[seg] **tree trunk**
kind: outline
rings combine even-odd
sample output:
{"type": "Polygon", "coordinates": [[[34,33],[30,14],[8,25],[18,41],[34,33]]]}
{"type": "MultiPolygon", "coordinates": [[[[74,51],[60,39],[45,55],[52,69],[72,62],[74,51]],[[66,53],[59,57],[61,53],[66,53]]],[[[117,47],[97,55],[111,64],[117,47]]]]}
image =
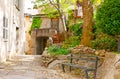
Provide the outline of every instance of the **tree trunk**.
{"type": "Polygon", "coordinates": [[[83,7],[83,21],[84,19],[83,28],[82,35],[81,44],[85,46],[91,46],[92,34],[92,23],[93,11],[92,2],[91,4],[90,0],[83,0],[82,9],[83,7]]]}
{"type": "Polygon", "coordinates": [[[60,15],[60,17],[62,24],[63,31],[64,39],[67,39],[66,27],[63,16],[64,16],[62,10],[61,12],[61,8],[59,0],[57,0],[58,12],[60,15]]]}

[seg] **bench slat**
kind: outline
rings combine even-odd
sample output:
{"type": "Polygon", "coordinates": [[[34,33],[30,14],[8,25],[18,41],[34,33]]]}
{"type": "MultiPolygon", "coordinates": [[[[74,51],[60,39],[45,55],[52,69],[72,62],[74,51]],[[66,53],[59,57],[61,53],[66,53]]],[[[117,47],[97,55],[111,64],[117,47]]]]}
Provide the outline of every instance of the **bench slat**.
{"type": "Polygon", "coordinates": [[[94,59],[85,58],[81,58],[69,57],[72,59],[80,60],[84,60],[92,62],[96,62],[98,60],[94,59]]]}
{"type": "Polygon", "coordinates": [[[88,71],[92,70],[92,71],[97,69],[93,68],[90,68],[82,66],[69,63],[62,63],[62,65],[67,65],[72,67],[81,68],[79,69],[90,70],[88,71]]]}

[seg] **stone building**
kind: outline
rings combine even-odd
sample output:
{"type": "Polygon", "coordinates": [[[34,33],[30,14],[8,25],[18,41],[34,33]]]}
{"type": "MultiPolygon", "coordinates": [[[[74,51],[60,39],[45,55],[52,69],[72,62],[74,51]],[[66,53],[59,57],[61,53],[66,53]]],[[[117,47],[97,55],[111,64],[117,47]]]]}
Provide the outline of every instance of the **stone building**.
{"type": "MultiPolygon", "coordinates": [[[[67,26],[66,28],[68,17],[68,13],[64,13],[65,15],[61,18],[65,18],[63,20],[63,25],[62,22],[60,18],[61,17],[52,18],[48,17],[48,15],[43,12],[43,8],[45,7],[42,7],[42,6],[35,10],[39,12],[35,12],[34,13],[35,9],[34,10],[32,5],[32,8],[27,8],[28,10],[29,11],[25,13],[25,18],[26,34],[26,44],[25,48],[26,48],[25,52],[28,54],[42,54],[42,51],[43,53],[45,46],[46,48],[46,43],[49,38],[52,38],[54,44],[55,43],[59,43],[63,41],[64,41],[64,36],[65,38],[64,31],[68,31],[67,26]],[[33,30],[31,35],[29,35],[29,31],[32,23],[32,18],[34,17],[39,17],[42,21],[42,22],[39,29],[35,29],[33,30]],[[34,14],[35,13],[37,14],[34,14]]],[[[69,7],[68,8],[73,11],[73,16],[78,20],[82,18],[82,4],[78,2],[76,2],[76,7],[73,6],[75,5],[72,5],[69,7]]],[[[72,19],[75,19],[73,18],[72,18],[71,24],[75,24],[76,21],[72,19]]]]}
{"type": "MultiPolygon", "coordinates": [[[[50,18],[42,11],[40,10],[44,7],[41,7],[37,9],[33,9],[33,6],[28,6],[30,7],[26,7],[25,18],[26,35],[25,51],[25,53],[30,55],[31,54],[35,54],[39,55],[43,53],[41,52],[43,52],[45,47],[46,47],[46,44],[48,39],[53,37],[55,35],[53,34],[58,34],[58,33],[62,35],[63,29],[61,21],[59,17],[57,18],[50,18]],[[31,36],[29,33],[31,26],[33,17],[39,17],[42,21],[42,22],[39,29],[36,29],[32,31],[31,36]]],[[[26,0],[27,3],[31,4],[30,1],[28,1],[26,0]]],[[[57,42],[59,41],[55,39],[54,42],[58,41],[57,42]]],[[[63,40],[62,38],[61,40],[63,40]]]]}
{"type": "MultiPolygon", "coordinates": [[[[42,51],[43,53],[45,46],[46,48],[46,44],[47,40],[53,36],[55,35],[53,34],[62,33],[62,29],[63,29],[61,25],[62,25],[61,22],[61,21],[58,17],[57,19],[53,18],[55,19],[51,18],[46,17],[48,16],[38,14],[38,15],[25,14],[25,19],[26,33],[26,45],[25,49],[26,48],[25,50],[26,54],[38,54],[38,55],[42,54],[42,51]],[[33,30],[31,35],[30,36],[29,32],[32,22],[32,18],[34,17],[40,17],[42,21],[42,22],[39,29],[37,29],[33,30]]],[[[63,40],[62,38],[61,40],[63,40]]],[[[55,43],[55,40],[54,41],[55,43]]]]}
{"type": "Polygon", "coordinates": [[[41,55],[45,49],[45,48],[47,45],[47,41],[51,39],[51,37],[54,44],[57,43],[59,43],[64,41],[64,34],[63,33],[64,29],[62,25],[61,19],[59,17],[57,18],[50,18],[43,14],[38,14],[40,15],[36,15],[32,17],[40,17],[42,21],[42,22],[39,29],[36,29],[32,30],[32,35],[31,33],[32,37],[33,47],[33,52],[34,50],[33,54],[41,55]]]}
{"type": "Polygon", "coordinates": [[[11,58],[15,56],[13,55],[19,54],[23,54],[24,52],[25,37],[24,16],[24,0],[0,0],[0,62],[5,62],[6,60],[11,58]]]}

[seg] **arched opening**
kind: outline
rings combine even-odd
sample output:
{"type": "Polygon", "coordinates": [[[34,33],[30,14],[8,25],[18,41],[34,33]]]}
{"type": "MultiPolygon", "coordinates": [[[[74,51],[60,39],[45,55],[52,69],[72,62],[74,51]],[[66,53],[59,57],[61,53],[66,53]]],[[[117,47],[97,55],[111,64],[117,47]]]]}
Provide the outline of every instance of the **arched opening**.
{"type": "Polygon", "coordinates": [[[36,53],[37,55],[41,55],[43,52],[46,46],[47,41],[49,37],[37,37],[36,40],[36,53]]]}

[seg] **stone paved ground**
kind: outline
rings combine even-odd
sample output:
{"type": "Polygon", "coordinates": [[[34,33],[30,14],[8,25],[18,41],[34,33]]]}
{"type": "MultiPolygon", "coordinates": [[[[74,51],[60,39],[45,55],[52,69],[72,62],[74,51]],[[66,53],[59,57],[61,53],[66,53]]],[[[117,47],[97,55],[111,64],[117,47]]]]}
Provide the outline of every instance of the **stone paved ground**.
{"type": "Polygon", "coordinates": [[[40,59],[41,56],[36,56],[30,55],[32,56],[28,55],[26,56],[17,56],[12,60],[5,62],[7,63],[1,64],[0,65],[0,79],[79,79],[81,78],[74,77],[70,75],[68,75],[65,73],[64,73],[60,70],[54,70],[42,67],[39,65],[41,64],[40,59]]]}

